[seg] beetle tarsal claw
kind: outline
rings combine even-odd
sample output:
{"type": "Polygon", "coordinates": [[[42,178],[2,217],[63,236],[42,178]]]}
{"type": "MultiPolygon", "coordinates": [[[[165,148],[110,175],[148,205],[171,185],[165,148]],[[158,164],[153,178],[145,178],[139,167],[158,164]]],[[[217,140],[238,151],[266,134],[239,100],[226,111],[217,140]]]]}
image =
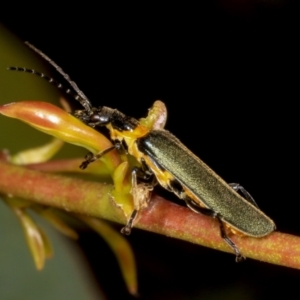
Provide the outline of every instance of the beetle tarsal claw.
{"type": "Polygon", "coordinates": [[[121,229],[121,233],[125,235],[130,235],[131,233],[131,229],[132,229],[128,224],[121,229]]]}
{"type": "Polygon", "coordinates": [[[138,210],[134,209],[126,225],[121,229],[121,233],[125,235],[130,235],[132,227],[133,227],[133,223],[135,220],[137,216],[138,212],[138,210]]]}
{"type": "Polygon", "coordinates": [[[243,261],[247,258],[246,257],[242,255],[239,253],[240,254],[236,254],[235,262],[236,261],[238,263],[243,261]]]}
{"type": "Polygon", "coordinates": [[[85,161],[82,162],[80,166],[80,169],[84,170],[84,168],[85,170],[92,161],[93,155],[92,153],[88,153],[85,157],[85,161]]]}

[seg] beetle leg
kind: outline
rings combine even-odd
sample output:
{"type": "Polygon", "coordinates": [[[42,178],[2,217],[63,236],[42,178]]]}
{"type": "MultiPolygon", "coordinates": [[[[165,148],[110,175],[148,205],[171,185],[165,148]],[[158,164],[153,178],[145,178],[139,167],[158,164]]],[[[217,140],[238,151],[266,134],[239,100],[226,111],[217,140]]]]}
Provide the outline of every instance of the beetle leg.
{"type": "Polygon", "coordinates": [[[212,210],[198,205],[192,200],[188,198],[185,199],[186,204],[192,211],[212,217],[218,220],[219,224],[220,232],[220,234],[223,239],[233,250],[236,256],[236,262],[239,262],[246,258],[241,254],[241,253],[239,249],[233,241],[227,236],[223,221],[221,219],[222,216],[218,213],[212,210]]]}
{"type": "Polygon", "coordinates": [[[133,227],[133,223],[137,216],[138,211],[135,209],[134,209],[126,225],[121,229],[121,233],[125,235],[130,235],[132,227],[133,227]]]}
{"type": "Polygon", "coordinates": [[[251,203],[257,207],[258,207],[257,203],[256,202],[249,192],[242,186],[240,184],[236,183],[229,183],[229,187],[230,185],[234,190],[238,192],[239,191],[244,196],[247,201],[251,203]]]}
{"type": "Polygon", "coordinates": [[[221,217],[217,217],[217,219],[219,223],[220,228],[220,232],[221,236],[226,243],[234,250],[236,256],[235,260],[237,261],[235,262],[240,262],[246,258],[241,254],[241,253],[239,249],[233,241],[227,236],[226,231],[224,225],[224,224],[220,218],[221,217]]]}
{"type": "Polygon", "coordinates": [[[150,199],[152,190],[154,185],[150,183],[138,183],[138,178],[147,179],[149,180],[149,175],[150,174],[144,175],[144,170],[136,167],[137,168],[133,168],[132,173],[132,193],[134,204],[134,209],[130,216],[128,221],[126,225],[121,229],[121,233],[127,235],[129,235],[134,224],[138,216],[138,214],[143,208],[147,207],[149,199],[150,199]]]}
{"type": "Polygon", "coordinates": [[[135,196],[137,185],[137,168],[134,168],[132,171],[132,192],[134,203],[134,209],[130,216],[129,220],[128,220],[126,225],[121,229],[121,233],[125,235],[129,235],[133,226],[133,223],[137,216],[138,212],[138,210],[136,206],[135,196]]]}
{"type": "Polygon", "coordinates": [[[90,152],[86,155],[85,160],[80,166],[81,169],[86,169],[89,164],[99,159],[104,155],[109,152],[115,149],[119,150],[123,147],[121,142],[119,140],[115,140],[114,143],[114,145],[103,150],[96,154],[95,155],[90,152]]]}
{"type": "Polygon", "coordinates": [[[114,145],[94,155],[91,152],[86,155],[85,159],[86,160],[82,162],[80,166],[80,169],[86,169],[89,164],[99,159],[105,154],[116,148],[116,146],[114,145]]]}
{"type": "Polygon", "coordinates": [[[155,185],[154,182],[155,178],[153,173],[149,168],[146,163],[144,159],[142,157],[141,162],[141,167],[139,168],[135,168],[137,171],[137,177],[141,180],[147,182],[152,181],[153,183],[153,185],[155,185]]]}
{"type": "Polygon", "coordinates": [[[214,218],[219,218],[219,214],[212,210],[204,207],[202,207],[197,204],[192,200],[189,198],[187,197],[184,199],[188,208],[195,212],[199,214],[203,214],[214,218]]]}

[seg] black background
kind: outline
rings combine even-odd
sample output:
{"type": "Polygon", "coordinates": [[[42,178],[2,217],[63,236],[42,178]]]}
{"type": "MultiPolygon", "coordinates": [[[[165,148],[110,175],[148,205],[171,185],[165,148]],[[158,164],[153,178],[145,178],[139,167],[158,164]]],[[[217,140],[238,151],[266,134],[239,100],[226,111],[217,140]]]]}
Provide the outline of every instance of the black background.
{"type": "MultiPolygon", "coordinates": [[[[274,219],[279,231],[299,235],[298,206],[299,201],[297,173],[298,165],[298,117],[299,81],[298,10],[293,1],[224,1],[218,0],[208,4],[186,5],[115,4],[109,7],[101,4],[83,3],[79,6],[62,7],[43,3],[37,5],[1,10],[0,21],[23,40],[27,40],[43,51],[67,71],[95,105],[104,105],[116,108],[129,115],[139,118],[146,115],[148,109],[157,98],[167,104],[169,116],[166,128],[175,134],[185,144],[228,182],[239,182],[251,192],[262,210],[274,219]]],[[[136,229],[129,238],[136,254],[139,276],[139,291],[142,299],[185,299],[200,298],[263,299],[269,296],[296,294],[300,275],[299,271],[248,260],[241,264],[235,264],[233,256],[150,233],[140,231],[136,229]]],[[[80,240],[92,267],[109,299],[128,296],[112,254],[104,243],[92,234],[87,234],[80,240]],[[107,262],[96,261],[99,252],[107,251],[107,262]]]]}

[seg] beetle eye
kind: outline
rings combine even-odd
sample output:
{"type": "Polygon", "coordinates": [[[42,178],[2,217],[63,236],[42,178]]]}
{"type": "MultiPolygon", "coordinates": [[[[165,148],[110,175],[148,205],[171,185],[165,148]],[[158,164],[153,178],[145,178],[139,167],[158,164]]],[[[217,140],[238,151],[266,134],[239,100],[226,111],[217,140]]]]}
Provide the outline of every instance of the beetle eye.
{"type": "Polygon", "coordinates": [[[108,116],[95,113],[90,116],[90,121],[96,123],[102,124],[106,124],[110,122],[110,120],[108,116]]]}

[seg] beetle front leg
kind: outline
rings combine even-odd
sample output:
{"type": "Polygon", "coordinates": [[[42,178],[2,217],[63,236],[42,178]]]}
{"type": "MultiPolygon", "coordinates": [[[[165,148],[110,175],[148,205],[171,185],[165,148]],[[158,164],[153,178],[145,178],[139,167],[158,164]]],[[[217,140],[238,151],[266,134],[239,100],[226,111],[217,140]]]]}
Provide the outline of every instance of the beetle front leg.
{"type": "Polygon", "coordinates": [[[223,221],[221,219],[222,216],[216,212],[207,208],[202,207],[198,205],[192,200],[188,198],[185,199],[186,204],[192,211],[212,217],[218,220],[219,224],[220,232],[220,234],[223,239],[233,250],[236,256],[236,262],[239,262],[245,259],[245,258],[241,253],[239,249],[233,241],[227,236],[223,221]]]}
{"type": "Polygon", "coordinates": [[[133,223],[136,219],[138,214],[138,210],[134,209],[130,216],[130,217],[126,225],[121,229],[121,233],[125,235],[130,235],[133,225],[133,223]]]}
{"type": "Polygon", "coordinates": [[[94,155],[91,152],[86,155],[85,159],[86,160],[82,162],[80,166],[80,169],[86,169],[89,164],[101,158],[102,156],[116,148],[116,146],[114,145],[94,155]]]}
{"type": "Polygon", "coordinates": [[[114,145],[103,150],[96,154],[93,154],[90,152],[86,155],[85,160],[80,166],[80,169],[86,169],[90,163],[91,163],[99,159],[104,155],[109,152],[115,149],[119,150],[122,149],[122,145],[120,141],[119,140],[115,140],[114,143],[114,145]]]}
{"type": "Polygon", "coordinates": [[[137,172],[135,167],[132,171],[132,194],[134,202],[134,209],[129,218],[126,225],[121,229],[121,233],[125,235],[129,235],[133,226],[133,222],[134,222],[136,218],[138,213],[138,209],[136,206],[135,201],[135,197],[137,186],[137,172]]]}

